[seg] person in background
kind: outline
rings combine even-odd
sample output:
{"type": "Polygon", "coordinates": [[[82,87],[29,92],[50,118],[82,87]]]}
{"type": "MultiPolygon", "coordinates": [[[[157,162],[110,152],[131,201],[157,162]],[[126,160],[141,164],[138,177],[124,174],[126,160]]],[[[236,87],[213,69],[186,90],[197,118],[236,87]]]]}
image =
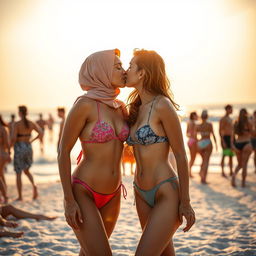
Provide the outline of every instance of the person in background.
{"type": "Polygon", "coordinates": [[[60,126],[59,128],[59,132],[57,146],[57,152],[58,150],[61,138],[64,125],[65,121],[65,109],[64,107],[60,107],[58,108],[57,109],[57,114],[59,118],[61,118],[60,126]]]}
{"type": "Polygon", "coordinates": [[[49,113],[47,123],[48,128],[49,132],[49,139],[51,143],[53,140],[53,131],[54,119],[51,113],[49,113]]]}
{"type": "Polygon", "coordinates": [[[233,111],[233,107],[230,105],[226,105],[225,108],[226,113],[225,114],[220,120],[219,125],[219,133],[221,140],[221,145],[223,150],[221,162],[221,167],[222,175],[223,177],[227,177],[224,171],[225,161],[225,159],[226,155],[229,159],[230,176],[232,176],[233,172],[233,160],[234,152],[232,151],[233,145],[233,122],[229,115],[231,115],[233,111]]]}
{"type": "Polygon", "coordinates": [[[10,154],[10,148],[9,137],[7,129],[7,125],[3,120],[1,114],[0,116],[0,190],[4,199],[4,201],[6,204],[8,200],[7,193],[7,186],[6,181],[4,175],[4,168],[7,163],[11,161],[10,154]]]}
{"type": "Polygon", "coordinates": [[[256,172],[256,111],[253,112],[252,121],[252,131],[251,142],[254,153],[254,162],[255,174],[256,172]]]}
{"type": "Polygon", "coordinates": [[[8,127],[10,139],[11,141],[11,137],[13,133],[15,121],[15,114],[11,114],[11,120],[8,124],[8,127]]]}
{"type": "Polygon", "coordinates": [[[235,149],[238,164],[235,169],[233,175],[232,174],[231,185],[236,188],[236,176],[241,168],[242,170],[242,178],[241,187],[245,187],[246,184],[247,168],[249,158],[252,152],[251,136],[253,129],[252,124],[249,119],[248,116],[247,110],[244,108],[242,108],[239,113],[239,116],[237,120],[234,125],[234,133],[235,137],[234,142],[235,149]]]}
{"type": "Polygon", "coordinates": [[[193,177],[192,172],[192,167],[194,163],[198,149],[197,151],[197,140],[196,123],[197,119],[198,121],[198,116],[196,112],[192,112],[191,111],[189,120],[187,124],[187,129],[186,134],[189,139],[187,143],[190,152],[189,171],[189,175],[191,178],[193,177]]]}
{"type": "Polygon", "coordinates": [[[199,133],[201,137],[199,141],[197,142],[198,150],[202,158],[202,161],[200,170],[199,174],[201,179],[201,183],[203,184],[207,184],[207,182],[206,181],[210,158],[213,148],[211,140],[212,135],[216,146],[216,151],[218,150],[216,138],[213,130],[213,126],[211,122],[207,121],[208,117],[208,113],[207,110],[203,110],[201,116],[201,120],[202,120],[201,124],[197,125],[196,130],[197,130],[197,134],[199,133]]]}
{"type": "Polygon", "coordinates": [[[125,176],[126,174],[126,169],[125,165],[128,164],[130,164],[130,171],[131,175],[134,175],[134,171],[133,167],[134,169],[135,160],[132,147],[127,144],[124,144],[124,146],[122,158],[123,175],[125,176]]]}
{"type": "Polygon", "coordinates": [[[37,124],[41,129],[43,133],[42,133],[43,135],[39,138],[40,144],[40,150],[43,155],[44,151],[44,137],[45,127],[47,124],[47,123],[43,118],[43,114],[41,113],[39,113],[39,120],[36,121],[37,124]]]}
{"type": "MultiPolygon", "coordinates": [[[[58,217],[50,217],[40,214],[34,214],[17,208],[10,204],[2,205],[0,203],[0,226],[15,228],[19,225],[15,222],[14,221],[10,221],[6,219],[8,216],[12,216],[16,218],[17,219],[23,219],[27,218],[34,219],[38,221],[42,220],[46,220],[51,221],[57,218],[58,217]]],[[[11,237],[16,238],[20,237],[25,233],[23,232],[15,232],[3,230],[0,230],[0,237],[11,237]]]]}
{"type": "Polygon", "coordinates": [[[14,128],[11,145],[14,145],[14,169],[16,173],[16,181],[18,193],[18,197],[17,200],[22,200],[22,177],[21,177],[23,170],[26,175],[31,183],[33,187],[33,194],[32,198],[35,199],[38,197],[38,193],[37,188],[34,182],[34,179],[32,175],[29,170],[32,164],[33,160],[33,154],[32,147],[31,143],[37,139],[41,138],[43,135],[41,128],[35,123],[27,119],[27,106],[19,106],[18,108],[19,112],[20,120],[15,123],[14,128]],[[31,134],[33,130],[37,132],[38,135],[35,138],[31,139],[31,134]]]}

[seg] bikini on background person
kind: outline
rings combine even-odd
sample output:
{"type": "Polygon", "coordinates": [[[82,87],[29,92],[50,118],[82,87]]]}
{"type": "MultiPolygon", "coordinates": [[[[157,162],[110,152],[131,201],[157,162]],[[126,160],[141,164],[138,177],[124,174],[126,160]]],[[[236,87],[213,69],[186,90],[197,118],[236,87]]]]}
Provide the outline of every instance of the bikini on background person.
{"type": "Polygon", "coordinates": [[[213,136],[216,148],[216,152],[218,150],[216,138],[213,129],[213,124],[207,121],[208,117],[208,112],[207,110],[203,110],[201,114],[201,120],[202,120],[201,124],[197,125],[196,128],[197,133],[199,133],[201,138],[197,141],[198,151],[202,157],[202,161],[199,174],[201,179],[201,183],[203,184],[207,184],[207,181],[206,181],[208,170],[210,157],[212,153],[213,147],[211,140],[211,136],[213,136]]]}
{"type": "Polygon", "coordinates": [[[247,110],[244,108],[242,108],[239,113],[239,117],[238,118],[234,124],[234,146],[238,164],[237,165],[232,175],[231,184],[234,187],[236,187],[236,176],[240,170],[241,168],[242,170],[242,177],[241,186],[244,187],[246,186],[247,167],[249,158],[251,154],[253,149],[251,144],[252,124],[249,119],[248,116],[247,110]]]}

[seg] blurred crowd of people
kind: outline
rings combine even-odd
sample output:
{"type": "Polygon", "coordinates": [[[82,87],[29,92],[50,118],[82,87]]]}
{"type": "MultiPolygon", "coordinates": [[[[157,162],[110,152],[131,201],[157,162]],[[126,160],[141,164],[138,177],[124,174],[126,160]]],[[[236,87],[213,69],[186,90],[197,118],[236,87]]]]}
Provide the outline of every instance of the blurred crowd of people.
{"type": "MultiPolygon", "coordinates": [[[[242,179],[241,186],[245,187],[246,183],[247,169],[249,157],[254,151],[254,161],[255,173],[256,171],[256,111],[250,116],[245,108],[240,109],[238,118],[234,121],[230,116],[233,111],[233,107],[230,105],[225,105],[225,115],[219,120],[219,133],[222,150],[222,156],[220,164],[221,168],[221,175],[227,179],[227,176],[224,169],[225,165],[225,159],[228,158],[229,170],[229,174],[231,178],[231,185],[236,188],[236,177],[239,171],[242,170],[242,179]],[[233,170],[233,156],[236,156],[237,160],[237,165],[233,170]]],[[[190,177],[193,177],[192,172],[192,168],[197,154],[199,153],[202,158],[202,161],[199,174],[201,179],[201,183],[207,184],[206,179],[211,155],[213,150],[212,139],[213,139],[217,152],[218,146],[215,134],[214,135],[213,124],[208,119],[208,114],[207,110],[203,110],[201,114],[201,119],[199,122],[197,112],[191,112],[187,125],[187,129],[186,133],[188,138],[188,146],[190,153],[190,159],[189,163],[190,173],[190,177]]]]}
{"type": "MultiPolygon", "coordinates": [[[[38,197],[37,185],[35,184],[33,176],[30,170],[33,160],[33,154],[32,143],[38,139],[40,143],[40,150],[43,155],[44,151],[44,138],[46,127],[49,131],[50,141],[53,141],[53,130],[54,118],[50,113],[47,120],[44,120],[42,112],[38,114],[38,120],[34,122],[27,118],[28,112],[27,107],[23,105],[18,107],[19,120],[15,121],[15,115],[11,113],[10,122],[6,123],[0,114],[0,189],[3,199],[0,198],[4,203],[8,203],[7,186],[5,175],[5,166],[13,160],[13,164],[16,175],[16,180],[18,195],[17,200],[22,200],[22,175],[23,171],[28,178],[32,185],[33,190],[33,194],[32,198],[35,199],[38,197]],[[36,135],[33,138],[33,130],[36,135]],[[13,150],[13,156],[11,155],[13,150]]],[[[59,143],[65,119],[65,108],[61,107],[56,109],[58,116],[61,120],[60,124],[58,141],[57,148],[59,143]]]]}

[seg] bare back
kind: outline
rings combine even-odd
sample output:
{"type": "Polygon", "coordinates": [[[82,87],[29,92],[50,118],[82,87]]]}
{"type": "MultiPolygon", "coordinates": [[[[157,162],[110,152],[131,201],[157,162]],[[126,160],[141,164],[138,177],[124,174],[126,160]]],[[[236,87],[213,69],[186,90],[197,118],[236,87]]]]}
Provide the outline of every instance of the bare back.
{"type": "Polygon", "coordinates": [[[204,122],[200,124],[197,127],[197,132],[200,133],[201,137],[200,139],[202,140],[203,139],[209,139],[211,134],[213,130],[212,124],[208,122],[204,122]]]}

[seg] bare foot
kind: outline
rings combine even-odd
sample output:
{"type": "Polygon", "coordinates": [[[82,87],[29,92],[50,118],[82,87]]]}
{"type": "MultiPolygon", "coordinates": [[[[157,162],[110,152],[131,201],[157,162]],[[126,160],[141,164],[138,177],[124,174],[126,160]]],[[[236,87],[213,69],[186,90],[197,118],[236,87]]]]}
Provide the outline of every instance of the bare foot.
{"type": "Polygon", "coordinates": [[[18,198],[14,200],[16,201],[22,201],[23,200],[22,197],[18,197],[18,198]]]}
{"type": "Polygon", "coordinates": [[[222,177],[227,178],[226,174],[223,172],[222,175],[222,177]]]}
{"type": "Polygon", "coordinates": [[[35,186],[34,185],[33,192],[33,200],[37,199],[38,195],[37,187],[35,186]]]}
{"type": "Polygon", "coordinates": [[[242,181],[241,186],[242,188],[246,187],[245,181],[242,181]]]}
{"type": "Polygon", "coordinates": [[[235,179],[233,175],[231,181],[231,186],[236,187],[235,179]]]}

